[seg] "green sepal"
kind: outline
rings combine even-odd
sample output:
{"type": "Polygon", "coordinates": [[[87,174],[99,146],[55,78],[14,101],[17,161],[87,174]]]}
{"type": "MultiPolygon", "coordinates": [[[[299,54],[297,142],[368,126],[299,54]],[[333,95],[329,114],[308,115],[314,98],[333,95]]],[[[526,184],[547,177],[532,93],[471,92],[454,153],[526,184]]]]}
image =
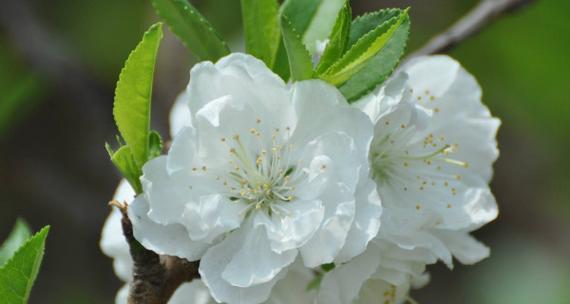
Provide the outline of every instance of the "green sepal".
{"type": "Polygon", "coordinates": [[[328,264],[323,264],[322,263],[321,268],[324,272],[328,272],[336,268],[336,265],[333,263],[326,263],[328,264]]]}
{"type": "Polygon", "coordinates": [[[0,269],[0,297],[3,303],[18,304],[23,304],[28,303],[30,293],[40,268],[44,253],[45,243],[50,227],[46,226],[32,237],[27,240],[0,269]]]}
{"type": "Polygon", "coordinates": [[[153,130],[152,130],[150,134],[149,141],[149,159],[151,159],[157,157],[161,155],[163,150],[163,143],[162,139],[160,135],[157,131],[153,130]]]}
{"type": "Polygon", "coordinates": [[[106,144],[106,148],[109,154],[111,161],[119,171],[121,174],[129,183],[133,188],[137,194],[142,193],[142,186],[139,178],[142,174],[142,170],[136,163],[128,146],[124,145],[115,151],[113,151],[109,144],[106,144]]]}
{"type": "Polygon", "coordinates": [[[186,0],[152,0],[152,4],[159,16],[164,19],[172,31],[193,54],[197,57],[199,61],[209,60],[215,62],[220,58],[230,53],[230,49],[218,33],[204,17],[186,0]]]}
{"type": "Polygon", "coordinates": [[[289,61],[291,80],[297,81],[309,79],[313,76],[312,61],[311,55],[309,53],[302,42],[301,38],[286,15],[281,15],[281,29],[288,60],[289,61]]]}

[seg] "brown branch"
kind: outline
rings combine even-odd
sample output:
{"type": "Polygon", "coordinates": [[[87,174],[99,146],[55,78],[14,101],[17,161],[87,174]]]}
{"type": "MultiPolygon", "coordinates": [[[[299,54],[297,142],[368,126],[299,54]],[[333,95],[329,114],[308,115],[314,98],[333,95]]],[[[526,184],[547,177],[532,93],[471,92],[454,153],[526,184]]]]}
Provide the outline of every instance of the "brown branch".
{"type": "Polygon", "coordinates": [[[122,223],[123,233],[129,245],[134,264],[133,271],[133,280],[130,286],[128,301],[129,304],[166,304],[176,290],[182,283],[191,281],[199,276],[198,268],[199,262],[190,262],[184,259],[170,256],[161,256],[152,251],[145,248],[134,238],[132,224],[128,216],[127,211],[128,205],[113,201],[109,204],[118,207],[122,214],[122,223]]]}
{"type": "Polygon", "coordinates": [[[523,7],[533,2],[535,0],[482,0],[478,5],[448,29],[432,38],[428,43],[415,52],[408,56],[408,58],[439,53],[446,53],[453,49],[465,40],[475,35],[487,26],[491,24],[499,18],[507,14],[514,12],[523,7]]]}

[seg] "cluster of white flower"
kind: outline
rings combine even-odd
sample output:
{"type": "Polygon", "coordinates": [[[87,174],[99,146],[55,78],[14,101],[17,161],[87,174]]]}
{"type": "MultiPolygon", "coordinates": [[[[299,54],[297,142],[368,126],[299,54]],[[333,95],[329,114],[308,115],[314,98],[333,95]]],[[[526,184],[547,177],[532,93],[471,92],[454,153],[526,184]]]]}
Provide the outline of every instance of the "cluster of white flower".
{"type": "MultiPolygon", "coordinates": [[[[488,186],[492,173],[492,164],[498,156],[495,138],[499,123],[481,102],[481,90],[474,78],[455,61],[445,56],[422,57],[406,64],[379,88],[350,106],[336,88],[320,80],[309,80],[287,84],[257,59],[248,55],[234,53],[215,63],[203,62],[193,67],[188,88],[175,104],[171,116],[172,145],[167,155],[150,160],[143,168],[143,193],[135,198],[127,183],[121,183],[115,198],[127,202],[136,239],[145,247],[158,253],[199,261],[201,279],[181,286],[170,303],[343,303],[402,303],[408,299],[409,288],[427,283],[425,266],[440,260],[452,267],[453,257],[466,264],[476,263],[489,255],[489,250],[469,234],[498,216],[497,206],[488,186]]],[[[104,252],[115,259],[115,271],[127,283],[133,266],[119,226],[119,215],[116,210],[107,221],[101,243],[104,252]]],[[[117,303],[126,303],[126,288],[117,295],[117,303]]]]}

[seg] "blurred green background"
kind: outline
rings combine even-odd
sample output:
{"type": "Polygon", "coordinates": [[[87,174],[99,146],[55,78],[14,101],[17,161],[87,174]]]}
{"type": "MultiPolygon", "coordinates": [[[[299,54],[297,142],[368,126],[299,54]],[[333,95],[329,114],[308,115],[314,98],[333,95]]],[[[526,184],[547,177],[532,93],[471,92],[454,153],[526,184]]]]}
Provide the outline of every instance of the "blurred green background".
{"type": "MultiPolygon", "coordinates": [[[[147,27],[157,19],[147,0],[51,0],[1,0],[0,6],[0,240],[5,237],[18,216],[24,217],[37,229],[46,224],[52,225],[43,267],[31,299],[31,303],[111,303],[120,284],[112,272],[111,260],[102,255],[98,247],[101,226],[109,211],[107,205],[119,178],[104,150],[103,143],[111,140],[116,133],[111,114],[114,85],[124,61],[147,27]]],[[[505,17],[474,38],[464,43],[451,54],[476,76],[484,90],[484,101],[503,122],[499,137],[501,156],[497,163],[493,186],[501,211],[499,219],[475,234],[492,248],[492,257],[474,267],[457,266],[452,272],[440,265],[429,267],[433,281],[425,288],[412,294],[419,303],[518,304],[534,303],[570,304],[570,159],[567,155],[570,145],[570,86],[568,82],[570,67],[570,2],[566,0],[541,0],[516,14],[505,17]]],[[[419,47],[434,34],[444,29],[475,5],[477,1],[441,0],[394,1],[353,0],[353,11],[357,14],[386,7],[411,7],[413,27],[409,51],[419,47]]],[[[176,95],[185,87],[193,58],[169,32],[161,48],[154,93],[153,125],[166,137],[168,111],[176,95]]],[[[235,50],[242,50],[239,0],[194,0],[194,4],[207,16],[235,50]]]]}

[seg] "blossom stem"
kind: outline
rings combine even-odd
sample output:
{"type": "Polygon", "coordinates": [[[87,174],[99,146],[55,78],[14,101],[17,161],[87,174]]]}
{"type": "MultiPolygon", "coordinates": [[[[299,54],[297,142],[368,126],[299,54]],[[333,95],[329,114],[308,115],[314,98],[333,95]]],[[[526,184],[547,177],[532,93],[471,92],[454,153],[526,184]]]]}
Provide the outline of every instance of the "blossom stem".
{"type": "Polygon", "coordinates": [[[464,41],[482,31],[484,28],[500,18],[519,9],[524,7],[535,0],[482,0],[473,9],[460,19],[448,29],[432,38],[428,43],[418,50],[408,56],[407,60],[418,56],[449,52],[464,41]]]}
{"type": "Polygon", "coordinates": [[[128,300],[128,304],[166,304],[176,290],[182,283],[191,281],[196,278],[199,278],[198,266],[198,262],[190,262],[184,259],[170,256],[161,256],[154,252],[143,247],[134,237],[132,224],[128,216],[127,211],[128,205],[114,201],[109,204],[116,207],[122,212],[122,225],[123,233],[129,245],[131,255],[134,263],[133,272],[133,279],[130,286],[128,300]]]}

